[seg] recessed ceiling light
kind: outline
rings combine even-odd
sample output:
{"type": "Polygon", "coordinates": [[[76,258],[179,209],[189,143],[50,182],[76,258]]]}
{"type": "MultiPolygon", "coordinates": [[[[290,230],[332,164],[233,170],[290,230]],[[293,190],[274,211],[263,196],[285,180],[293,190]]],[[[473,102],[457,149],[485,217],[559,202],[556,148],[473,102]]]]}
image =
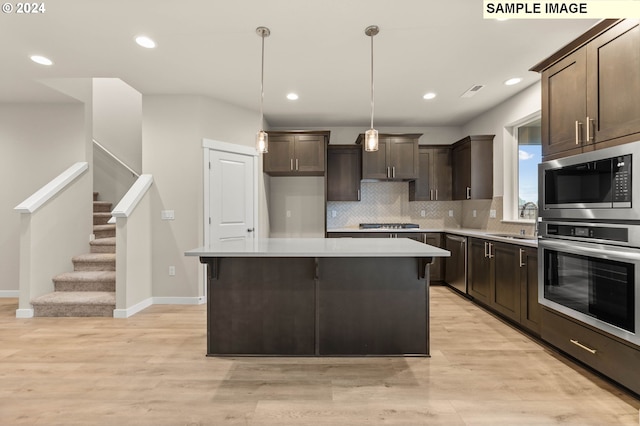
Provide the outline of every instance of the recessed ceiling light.
{"type": "Polygon", "coordinates": [[[423,99],[428,100],[434,99],[437,95],[436,93],[430,92],[423,95],[423,99]]]}
{"type": "Polygon", "coordinates": [[[299,99],[299,98],[298,94],[294,93],[290,93],[286,95],[287,99],[291,100],[295,100],[299,99]]]}
{"type": "Polygon", "coordinates": [[[135,40],[137,44],[143,47],[151,49],[156,47],[156,43],[150,38],[146,36],[137,36],[135,40]]]}
{"type": "Polygon", "coordinates": [[[510,86],[510,85],[514,85],[520,83],[522,80],[522,78],[511,78],[504,82],[504,84],[510,86]]]}
{"type": "Polygon", "coordinates": [[[32,61],[37,63],[43,65],[49,66],[53,64],[53,63],[50,59],[43,56],[37,55],[32,55],[30,58],[32,61]]]}

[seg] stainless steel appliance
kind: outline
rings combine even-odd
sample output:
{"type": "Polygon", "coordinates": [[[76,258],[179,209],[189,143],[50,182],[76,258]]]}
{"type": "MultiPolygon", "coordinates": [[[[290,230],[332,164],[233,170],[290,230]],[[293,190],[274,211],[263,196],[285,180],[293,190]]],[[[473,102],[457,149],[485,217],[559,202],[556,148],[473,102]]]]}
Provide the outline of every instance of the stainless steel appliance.
{"type": "Polygon", "coordinates": [[[633,200],[633,188],[640,188],[640,173],[634,173],[633,166],[634,161],[640,164],[640,142],[626,144],[541,163],[539,169],[540,216],[544,219],[559,219],[613,221],[629,221],[640,220],[640,199],[633,200]]]}
{"type": "Polygon", "coordinates": [[[640,224],[590,223],[571,221],[542,221],[540,225],[539,254],[539,303],[637,345],[640,345],[640,224]]]}
{"type": "Polygon", "coordinates": [[[419,228],[419,224],[407,223],[363,223],[359,224],[359,229],[415,229],[419,228]]]}
{"type": "Polygon", "coordinates": [[[467,282],[466,278],[467,274],[467,237],[449,234],[445,234],[445,249],[451,253],[450,257],[445,258],[445,282],[453,288],[466,295],[467,293],[467,282]]]}

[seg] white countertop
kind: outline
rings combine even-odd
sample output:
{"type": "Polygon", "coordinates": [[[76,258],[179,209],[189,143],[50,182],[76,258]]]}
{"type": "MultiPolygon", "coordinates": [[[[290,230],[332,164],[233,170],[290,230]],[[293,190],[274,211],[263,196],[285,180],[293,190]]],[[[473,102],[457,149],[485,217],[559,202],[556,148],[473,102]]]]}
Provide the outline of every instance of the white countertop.
{"type": "Polygon", "coordinates": [[[532,236],[526,236],[522,238],[517,234],[513,234],[496,231],[489,231],[477,229],[461,228],[420,228],[398,229],[381,228],[373,229],[361,229],[358,227],[347,227],[345,228],[333,228],[326,231],[330,233],[395,233],[446,233],[478,238],[486,239],[514,244],[522,246],[537,247],[537,238],[532,236]],[[512,235],[512,237],[508,237],[505,235],[512,235]]]}
{"type": "Polygon", "coordinates": [[[207,247],[201,247],[185,252],[185,256],[212,257],[447,257],[451,254],[445,250],[409,239],[401,238],[395,239],[385,238],[267,238],[266,239],[236,240],[215,243],[207,247]]]}

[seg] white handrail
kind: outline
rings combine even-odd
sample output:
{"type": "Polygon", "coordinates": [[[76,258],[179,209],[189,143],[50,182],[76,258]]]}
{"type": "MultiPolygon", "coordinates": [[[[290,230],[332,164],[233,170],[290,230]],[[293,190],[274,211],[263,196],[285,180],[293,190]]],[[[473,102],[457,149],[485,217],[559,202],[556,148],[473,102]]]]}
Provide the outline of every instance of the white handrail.
{"type": "Polygon", "coordinates": [[[41,206],[61,191],[74,180],[88,169],[88,162],[77,162],[48,183],[13,209],[21,213],[33,213],[41,206]]]}
{"type": "Polygon", "coordinates": [[[137,178],[139,178],[140,174],[138,173],[125,163],[121,160],[114,154],[96,140],[92,139],[94,144],[97,146],[107,154],[113,159],[125,168],[137,178]]]}
{"type": "Polygon", "coordinates": [[[136,181],[125,195],[120,201],[111,213],[113,217],[129,217],[137,205],[143,197],[153,182],[153,177],[149,174],[142,174],[136,181]]]}

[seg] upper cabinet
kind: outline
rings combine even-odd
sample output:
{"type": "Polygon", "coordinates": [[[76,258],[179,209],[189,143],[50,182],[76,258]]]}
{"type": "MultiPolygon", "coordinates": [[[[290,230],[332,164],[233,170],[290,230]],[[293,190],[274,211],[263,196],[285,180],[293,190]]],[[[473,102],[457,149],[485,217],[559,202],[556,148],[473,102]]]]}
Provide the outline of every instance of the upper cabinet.
{"type": "Polygon", "coordinates": [[[452,145],[452,194],[454,200],[479,199],[489,199],[493,198],[493,141],[494,135],[469,135],[452,145]]]}
{"type": "Polygon", "coordinates": [[[451,148],[448,146],[419,146],[419,174],[417,180],[409,182],[409,201],[446,201],[452,199],[452,171],[451,148]]]}
{"type": "Polygon", "coordinates": [[[362,148],[358,145],[332,145],[330,144],[327,149],[327,201],[360,201],[360,187],[362,168],[362,148]]]}
{"type": "Polygon", "coordinates": [[[603,20],[582,36],[562,49],[551,57],[531,69],[542,73],[542,159],[547,160],[637,140],[640,135],[640,99],[637,95],[640,90],[640,20],[603,20]]]}
{"type": "Polygon", "coordinates": [[[263,172],[273,176],[323,176],[325,172],[326,147],[329,141],[330,131],[304,131],[276,132],[269,132],[269,152],[263,155],[263,172]]]}
{"type": "Polygon", "coordinates": [[[369,179],[392,180],[410,180],[418,178],[418,141],[421,134],[400,134],[396,135],[386,134],[379,134],[379,151],[371,152],[364,151],[364,134],[360,134],[355,142],[362,146],[362,179],[369,179]]]}

